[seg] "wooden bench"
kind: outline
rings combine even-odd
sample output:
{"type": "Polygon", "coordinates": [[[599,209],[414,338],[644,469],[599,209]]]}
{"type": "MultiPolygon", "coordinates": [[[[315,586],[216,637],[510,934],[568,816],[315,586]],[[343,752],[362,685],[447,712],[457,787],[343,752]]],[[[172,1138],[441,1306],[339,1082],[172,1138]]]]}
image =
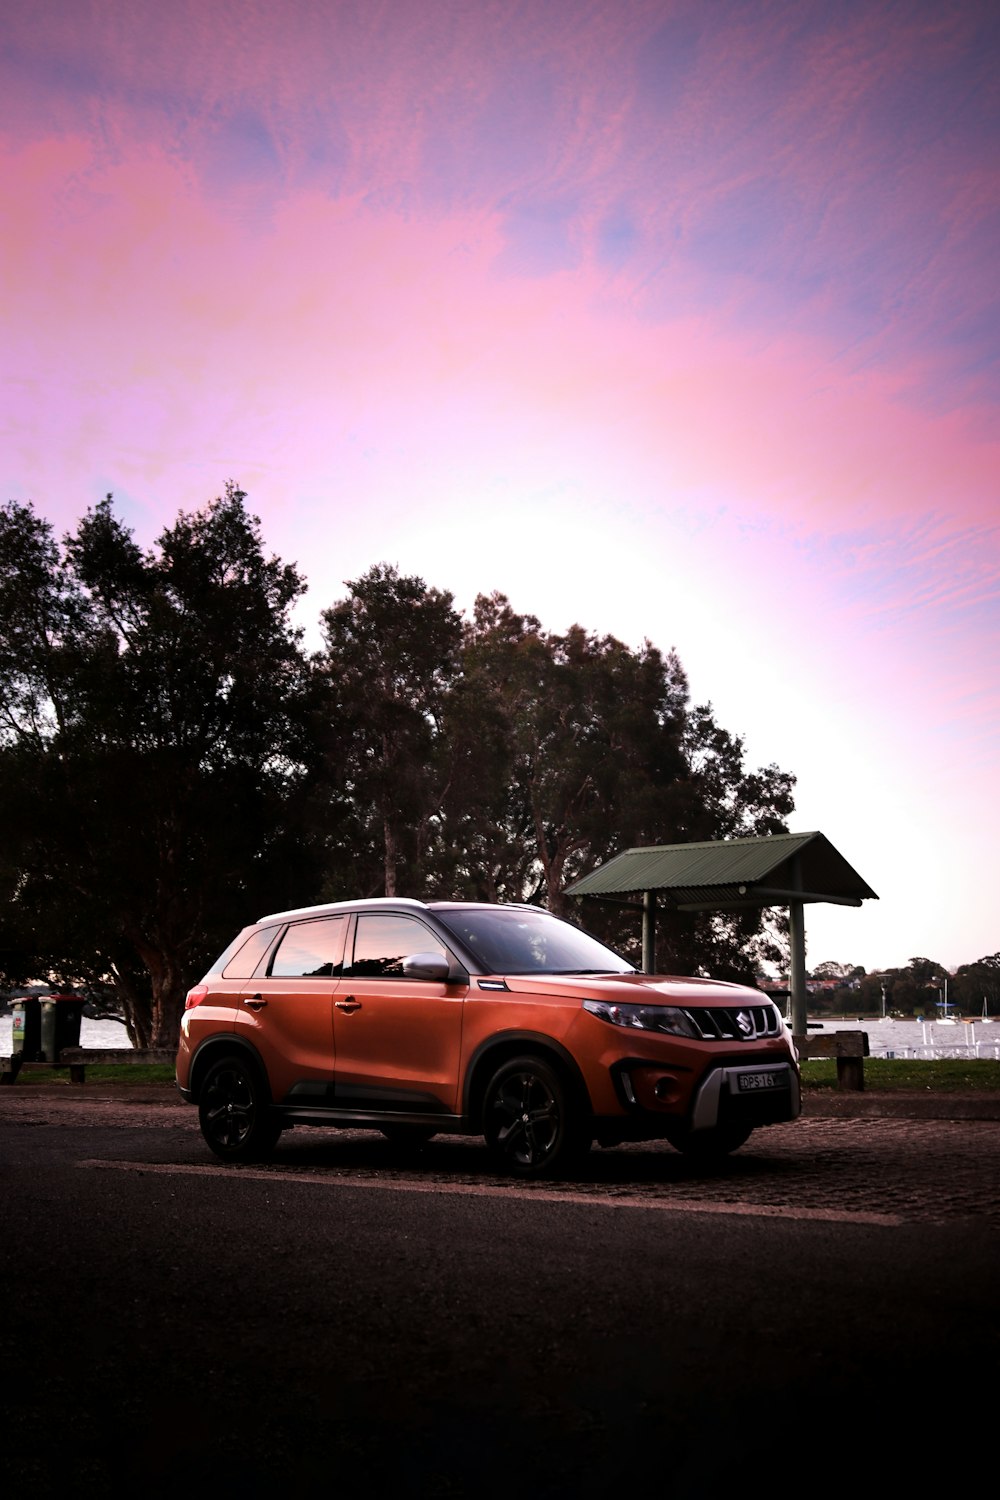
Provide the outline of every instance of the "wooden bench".
{"type": "Polygon", "coordinates": [[[56,1062],[23,1061],[21,1054],[0,1057],[0,1083],[13,1084],[21,1071],[50,1071],[69,1068],[71,1081],[75,1083],[85,1083],[86,1066],[111,1065],[173,1065],[177,1050],[170,1048],[134,1049],[97,1049],[76,1047],[61,1049],[56,1062]]]}
{"type": "Polygon", "coordinates": [[[839,1090],[864,1090],[864,1058],[870,1055],[868,1034],[862,1030],[844,1031],[803,1036],[795,1035],[793,1041],[800,1059],[836,1058],[837,1067],[837,1086],[839,1090]]]}

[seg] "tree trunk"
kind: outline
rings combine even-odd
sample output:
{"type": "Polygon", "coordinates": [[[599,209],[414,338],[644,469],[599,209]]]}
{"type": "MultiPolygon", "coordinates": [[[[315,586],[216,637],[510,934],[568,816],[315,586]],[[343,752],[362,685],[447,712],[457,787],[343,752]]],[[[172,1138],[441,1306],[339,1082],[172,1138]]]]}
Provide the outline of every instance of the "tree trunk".
{"type": "Polygon", "coordinates": [[[131,1003],[126,999],[126,1010],[131,1022],[129,1028],[134,1047],[176,1048],[186,992],[184,975],[180,972],[170,955],[144,941],[134,940],[137,951],[150,977],[151,999],[136,995],[131,1003]]]}
{"type": "Polygon", "coordinates": [[[175,983],[167,990],[163,990],[158,996],[154,994],[153,1009],[153,1022],[149,1046],[164,1048],[176,1048],[179,1037],[180,1022],[184,1007],[185,991],[175,978],[175,983]]]}
{"type": "Polygon", "coordinates": [[[141,1049],[150,1046],[151,1024],[148,1002],[117,978],[115,988],[121,999],[125,1017],[125,1023],[131,1046],[141,1049]]]}
{"type": "Polygon", "coordinates": [[[397,895],[397,872],[398,856],[395,830],[387,810],[383,810],[383,817],[385,891],[385,895],[390,898],[397,895]]]}

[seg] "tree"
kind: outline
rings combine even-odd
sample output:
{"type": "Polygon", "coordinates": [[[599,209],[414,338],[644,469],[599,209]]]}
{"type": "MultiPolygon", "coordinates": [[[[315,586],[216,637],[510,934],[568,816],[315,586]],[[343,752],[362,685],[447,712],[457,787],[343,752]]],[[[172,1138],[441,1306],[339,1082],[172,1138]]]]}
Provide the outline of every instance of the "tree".
{"type": "Polygon", "coordinates": [[[224,495],[195,515],[182,514],[146,554],[115,515],[110,496],[90,511],[59,553],[49,528],[29,507],[9,505],[0,512],[0,694],[3,815],[9,832],[3,855],[4,927],[12,935],[1,959],[4,975],[111,981],[122,1001],[131,1036],[138,1045],[172,1045],[186,990],[218,949],[260,904],[296,898],[295,873],[307,855],[292,816],[308,767],[308,671],[288,610],[304,589],[296,568],[264,556],[257,519],[246,512],[244,493],[229,484],[224,495]]]}
{"type": "Polygon", "coordinates": [[[539,692],[540,660],[544,655],[540,622],[534,616],[517,614],[502,594],[476,599],[472,622],[464,622],[459,670],[445,702],[442,739],[447,755],[446,791],[436,826],[429,873],[433,889],[440,893],[487,901],[539,901],[541,891],[530,808],[517,775],[520,736],[526,732],[539,692]]]}
{"type": "Polygon", "coordinates": [[[824,961],[814,967],[809,978],[819,982],[839,981],[845,989],[853,982],[859,981],[865,974],[864,967],[856,965],[831,961],[824,961]]]}
{"type": "Polygon", "coordinates": [[[450,760],[449,797],[443,810],[437,869],[439,880],[480,898],[543,902],[558,915],[577,910],[565,897],[565,885],[608,851],[616,834],[632,833],[647,819],[657,786],[677,775],[681,732],[677,711],[684,685],[675,680],[675,666],[648,644],[636,654],[612,637],[596,637],[577,625],[562,636],[544,632],[535,616],[516,613],[504,595],[479,596],[463,640],[462,674],[448,700],[446,726],[450,760]]]}
{"type": "Polygon", "coordinates": [[[905,1008],[914,1012],[933,1013],[943,1002],[949,975],[947,970],[937,962],[921,956],[910,957],[907,969],[901,972],[894,987],[897,1007],[902,994],[911,1002],[905,1008]]]}
{"type": "MultiPolygon", "coordinates": [[[[576,624],[563,635],[544,632],[536,617],[517,613],[503,594],[479,597],[464,638],[461,678],[449,700],[447,737],[455,763],[450,781],[453,797],[441,824],[454,857],[447,871],[454,893],[486,899],[533,900],[578,921],[581,908],[564,893],[567,885],[624,847],[782,830],[792,806],[793,778],[773,767],[747,772],[742,741],[718,728],[710,706],[690,709],[686,676],[674,652],[665,656],[648,641],[636,652],[611,636],[595,636],[576,624]]],[[[662,967],[689,970],[711,964],[734,977],[749,977],[758,963],[780,956],[779,937],[768,918],[756,911],[733,914],[673,914],[661,927],[658,943],[662,967]]],[[[638,958],[638,913],[587,903],[586,923],[607,940],[638,958]]]]}
{"type": "Polygon", "coordinates": [[[892,968],[866,975],[861,979],[859,1011],[880,1014],[882,1007],[882,992],[884,987],[886,1010],[895,1014],[931,1014],[942,1001],[945,982],[950,977],[945,969],[935,961],[915,956],[905,968],[892,968]]]}
{"type": "Polygon", "coordinates": [[[810,996],[809,1003],[810,1012],[817,1014],[842,1014],[848,1010],[859,1011],[866,1004],[860,989],[866,972],[862,966],[828,960],[816,965],[808,975],[810,996]]]}
{"type": "MultiPolygon", "coordinates": [[[[233,485],[205,511],[178,519],[146,554],[115,514],[108,496],[59,547],[30,507],[7,506],[0,515],[0,810],[7,834],[0,856],[4,975],[109,980],[116,986],[137,1042],[173,1041],[183,994],[207,956],[260,907],[380,892],[533,901],[578,920],[565,887],[624,847],[782,831],[792,806],[793,778],[774,766],[747,770],[743,741],[719,727],[710,704],[691,707],[682,664],[647,641],[637,651],[577,624],[556,635],[497,593],[477,599],[472,619],[463,623],[451,596],[382,562],[348,585],[349,596],[323,613],[324,649],[307,664],[288,612],[304,588],[295,568],[263,556],[258,522],[245,511],[245,495],[233,485]]],[[[659,927],[660,968],[745,977],[780,953],[781,930],[772,918],[752,912],[673,915],[659,927]]],[[[638,912],[590,907],[587,923],[625,952],[638,950],[638,912]]]]}
{"type": "MultiPolygon", "coordinates": [[[[326,893],[332,896],[402,892],[469,899],[535,902],[577,921],[581,910],[565,893],[570,882],[627,845],[779,831],[792,804],[793,779],[773,766],[751,772],[744,765],[743,741],[719,728],[709,704],[690,708],[686,677],[674,652],[665,656],[648,641],[637,651],[576,624],[563,634],[545,631],[535,616],[517,612],[503,593],[478,596],[471,619],[463,622],[445,594],[383,562],[349,585],[349,596],[323,613],[325,648],[316,664],[327,698],[323,732],[327,781],[320,798],[330,837],[326,893]]],[[[771,923],[758,912],[672,918],[661,944],[673,967],[713,964],[744,977],[777,949],[771,923]]],[[[588,908],[587,923],[618,946],[638,947],[638,915],[606,908],[588,908]]]]}
{"type": "Polygon", "coordinates": [[[348,837],[330,852],[332,893],[397,895],[402,882],[412,891],[421,890],[432,824],[446,795],[447,773],[441,751],[441,728],[445,702],[457,672],[462,628],[451,594],[427,587],[422,578],[401,576],[394,566],[382,563],[348,585],[350,596],[322,613],[325,647],[316,664],[327,700],[322,735],[328,771],[328,795],[337,828],[348,837]]]}
{"type": "MultiPolygon", "coordinates": [[[[719,726],[712,703],[691,706],[686,714],[683,747],[685,773],[675,791],[670,835],[654,842],[696,842],[746,837],[762,837],[787,831],[787,820],[794,809],[794,776],[771,764],[750,771],[745,764],[745,740],[719,726]]],[[[750,908],[719,912],[671,913],[658,942],[658,965],[671,972],[711,974],[724,979],[752,983],[757,973],[767,966],[787,964],[787,916],[766,909],[750,908]]]]}
{"type": "Polygon", "coordinates": [[[965,1014],[972,1016],[983,1015],[990,1017],[1000,1016],[1000,952],[983,957],[973,963],[960,965],[956,972],[953,984],[954,998],[965,1014]]]}

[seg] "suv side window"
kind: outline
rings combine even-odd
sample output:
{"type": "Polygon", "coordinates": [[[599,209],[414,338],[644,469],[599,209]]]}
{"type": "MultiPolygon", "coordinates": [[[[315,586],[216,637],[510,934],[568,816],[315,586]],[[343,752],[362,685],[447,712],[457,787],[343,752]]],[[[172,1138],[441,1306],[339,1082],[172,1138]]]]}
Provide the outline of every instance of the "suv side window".
{"type": "Polygon", "coordinates": [[[353,963],[347,972],[356,977],[402,977],[402,965],[405,958],[420,953],[432,953],[439,954],[450,961],[450,956],[442,943],[420,922],[406,916],[387,914],[361,914],[357,920],[353,963]]]}
{"type": "Polygon", "coordinates": [[[320,919],[291,924],[280,942],[269,973],[274,978],[293,978],[302,977],[323,978],[339,976],[341,972],[347,923],[344,917],[320,919]]]}

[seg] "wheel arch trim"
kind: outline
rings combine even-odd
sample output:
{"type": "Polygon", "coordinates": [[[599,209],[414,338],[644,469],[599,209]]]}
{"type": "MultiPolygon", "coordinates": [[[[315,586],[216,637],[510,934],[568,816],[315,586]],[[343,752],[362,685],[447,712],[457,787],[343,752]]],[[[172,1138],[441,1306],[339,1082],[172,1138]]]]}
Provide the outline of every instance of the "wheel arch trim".
{"type": "Polygon", "coordinates": [[[200,1043],[191,1060],[187,1098],[196,1105],[199,1101],[204,1080],[213,1063],[218,1059],[234,1053],[242,1053],[253,1062],[269,1106],[273,1104],[267,1070],[258,1050],[247,1040],[233,1032],[214,1034],[200,1043]]]}
{"type": "Polygon", "coordinates": [[[593,1106],[584,1076],[571,1052],[559,1042],[546,1034],[523,1030],[512,1030],[492,1035],[479,1044],[470,1057],[463,1084],[462,1114],[471,1121],[476,1120],[490,1078],[506,1059],[528,1052],[556,1064],[569,1082],[581,1105],[592,1115],[593,1106]]]}

